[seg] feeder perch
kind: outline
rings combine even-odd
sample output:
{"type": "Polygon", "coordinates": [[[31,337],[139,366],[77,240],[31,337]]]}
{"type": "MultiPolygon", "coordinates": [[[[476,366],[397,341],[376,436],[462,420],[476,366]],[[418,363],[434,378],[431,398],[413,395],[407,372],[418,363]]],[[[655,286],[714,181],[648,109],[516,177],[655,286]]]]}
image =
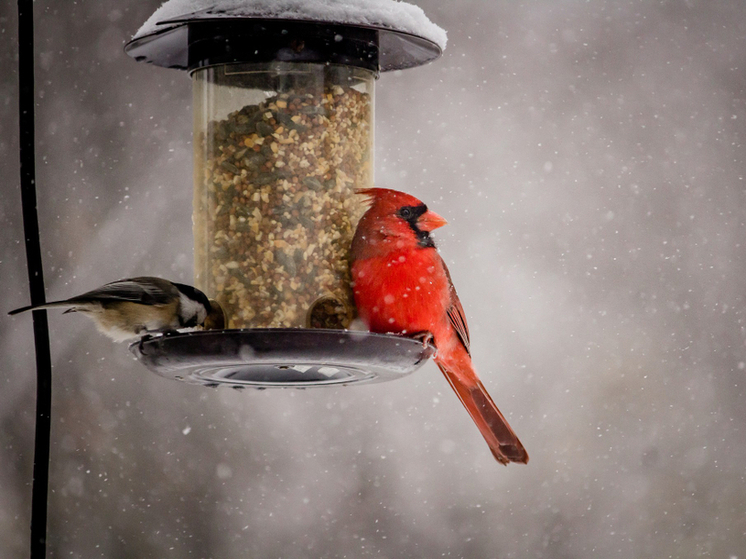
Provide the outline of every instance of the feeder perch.
{"type": "Polygon", "coordinates": [[[373,186],[374,85],[380,71],[408,68],[437,59],[445,42],[444,32],[428,21],[419,8],[392,0],[333,2],[295,2],[297,9],[272,13],[270,2],[228,0],[199,3],[194,0],[171,0],[158,9],[124,49],[135,60],[188,71],[192,77],[194,122],[194,190],[193,221],[196,286],[223,305],[231,329],[153,338],[131,347],[139,360],[156,373],[189,382],[243,386],[312,386],[392,379],[416,370],[432,350],[404,337],[346,331],[355,315],[349,275],[349,249],[356,225],[366,208],[354,190],[373,186]]]}

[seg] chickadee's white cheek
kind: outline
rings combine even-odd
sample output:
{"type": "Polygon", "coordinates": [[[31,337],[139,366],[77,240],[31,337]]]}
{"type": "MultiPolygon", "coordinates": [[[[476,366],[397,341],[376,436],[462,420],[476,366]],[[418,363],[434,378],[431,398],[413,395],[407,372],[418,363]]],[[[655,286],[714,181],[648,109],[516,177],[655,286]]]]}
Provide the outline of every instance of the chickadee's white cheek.
{"type": "Polygon", "coordinates": [[[179,311],[181,318],[187,321],[193,317],[197,317],[198,322],[201,324],[206,316],[206,311],[203,305],[187,297],[182,293],[180,293],[180,307],[179,311]]]}

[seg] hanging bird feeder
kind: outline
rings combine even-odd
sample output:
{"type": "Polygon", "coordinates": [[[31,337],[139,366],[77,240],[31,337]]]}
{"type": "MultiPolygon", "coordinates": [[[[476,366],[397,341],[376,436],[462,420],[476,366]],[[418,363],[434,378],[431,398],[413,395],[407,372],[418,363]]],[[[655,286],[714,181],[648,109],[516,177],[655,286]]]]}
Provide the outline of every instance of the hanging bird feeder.
{"type": "Polygon", "coordinates": [[[196,286],[223,305],[231,329],[152,338],[131,347],[140,360],[154,372],[190,382],[242,386],[307,386],[385,380],[415,371],[431,353],[419,342],[398,337],[346,330],[355,316],[349,273],[349,247],[358,221],[366,209],[355,189],[373,187],[374,83],[380,72],[417,66],[438,58],[445,43],[445,33],[427,19],[419,8],[396,0],[301,1],[286,2],[170,0],[156,11],[124,49],[135,60],[188,71],[192,77],[194,122],[194,191],[193,224],[196,286]]]}

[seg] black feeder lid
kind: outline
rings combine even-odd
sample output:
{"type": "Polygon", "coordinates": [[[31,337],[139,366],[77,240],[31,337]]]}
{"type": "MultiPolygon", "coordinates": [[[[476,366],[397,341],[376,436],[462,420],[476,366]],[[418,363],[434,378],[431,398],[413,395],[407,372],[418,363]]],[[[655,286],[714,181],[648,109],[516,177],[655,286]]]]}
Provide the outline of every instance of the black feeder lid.
{"type": "Polygon", "coordinates": [[[398,379],[419,369],[435,352],[431,346],[424,347],[422,342],[404,337],[357,331],[318,329],[245,329],[241,330],[199,331],[153,337],[131,344],[130,349],[140,362],[153,372],[163,377],[211,387],[228,386],[235,388],[298,388],[345,385],[380,382],[398,379]]]}
{"type": "Polygon", "coordinates": [[[156,23],[164,29],[134,38],[125,45],[124,51],[136,60],[174,69],[191,70],[217,64],[277,61],[335,63],[363,67],[377,72],[409,68],[425,64],[438,58],[442,53],[440,46],[428,38],[383,26],[318,21],[299,19],[278,19],[255,16],[217,17],[213,10],[203,10],[156,23]]]}

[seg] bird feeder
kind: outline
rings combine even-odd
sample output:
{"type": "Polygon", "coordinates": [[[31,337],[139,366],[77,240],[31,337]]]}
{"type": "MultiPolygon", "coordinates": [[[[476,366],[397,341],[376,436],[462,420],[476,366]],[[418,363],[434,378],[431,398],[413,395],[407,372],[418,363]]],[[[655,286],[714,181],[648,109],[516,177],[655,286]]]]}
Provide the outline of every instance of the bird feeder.
{"type": "Polygon", "coordinates": [[[194,122],[194,195],[193,214],[195,285],[223,305],[231,330],[192,333],[149,340],[132,347],[136,355],[156,373],[204,384],[292,386],[384,380],[390,370],[395,377],[415,370],[430,354],[419,343],[399,337],[346,332],[355,315],[349,272],[349,249],[355,228],[366,207],[355,190],[373,186],[374,84],[380,72],[420,65],[439,57],[445,33],[428,21],[419,8],[395,0],[313,1],[286,2],[282,12],[273,11],[272,3],[257,0],[210,2],[171,0],[159,8],[124,49],[135,60],[188,71],[192,77],[194,122]]]}

